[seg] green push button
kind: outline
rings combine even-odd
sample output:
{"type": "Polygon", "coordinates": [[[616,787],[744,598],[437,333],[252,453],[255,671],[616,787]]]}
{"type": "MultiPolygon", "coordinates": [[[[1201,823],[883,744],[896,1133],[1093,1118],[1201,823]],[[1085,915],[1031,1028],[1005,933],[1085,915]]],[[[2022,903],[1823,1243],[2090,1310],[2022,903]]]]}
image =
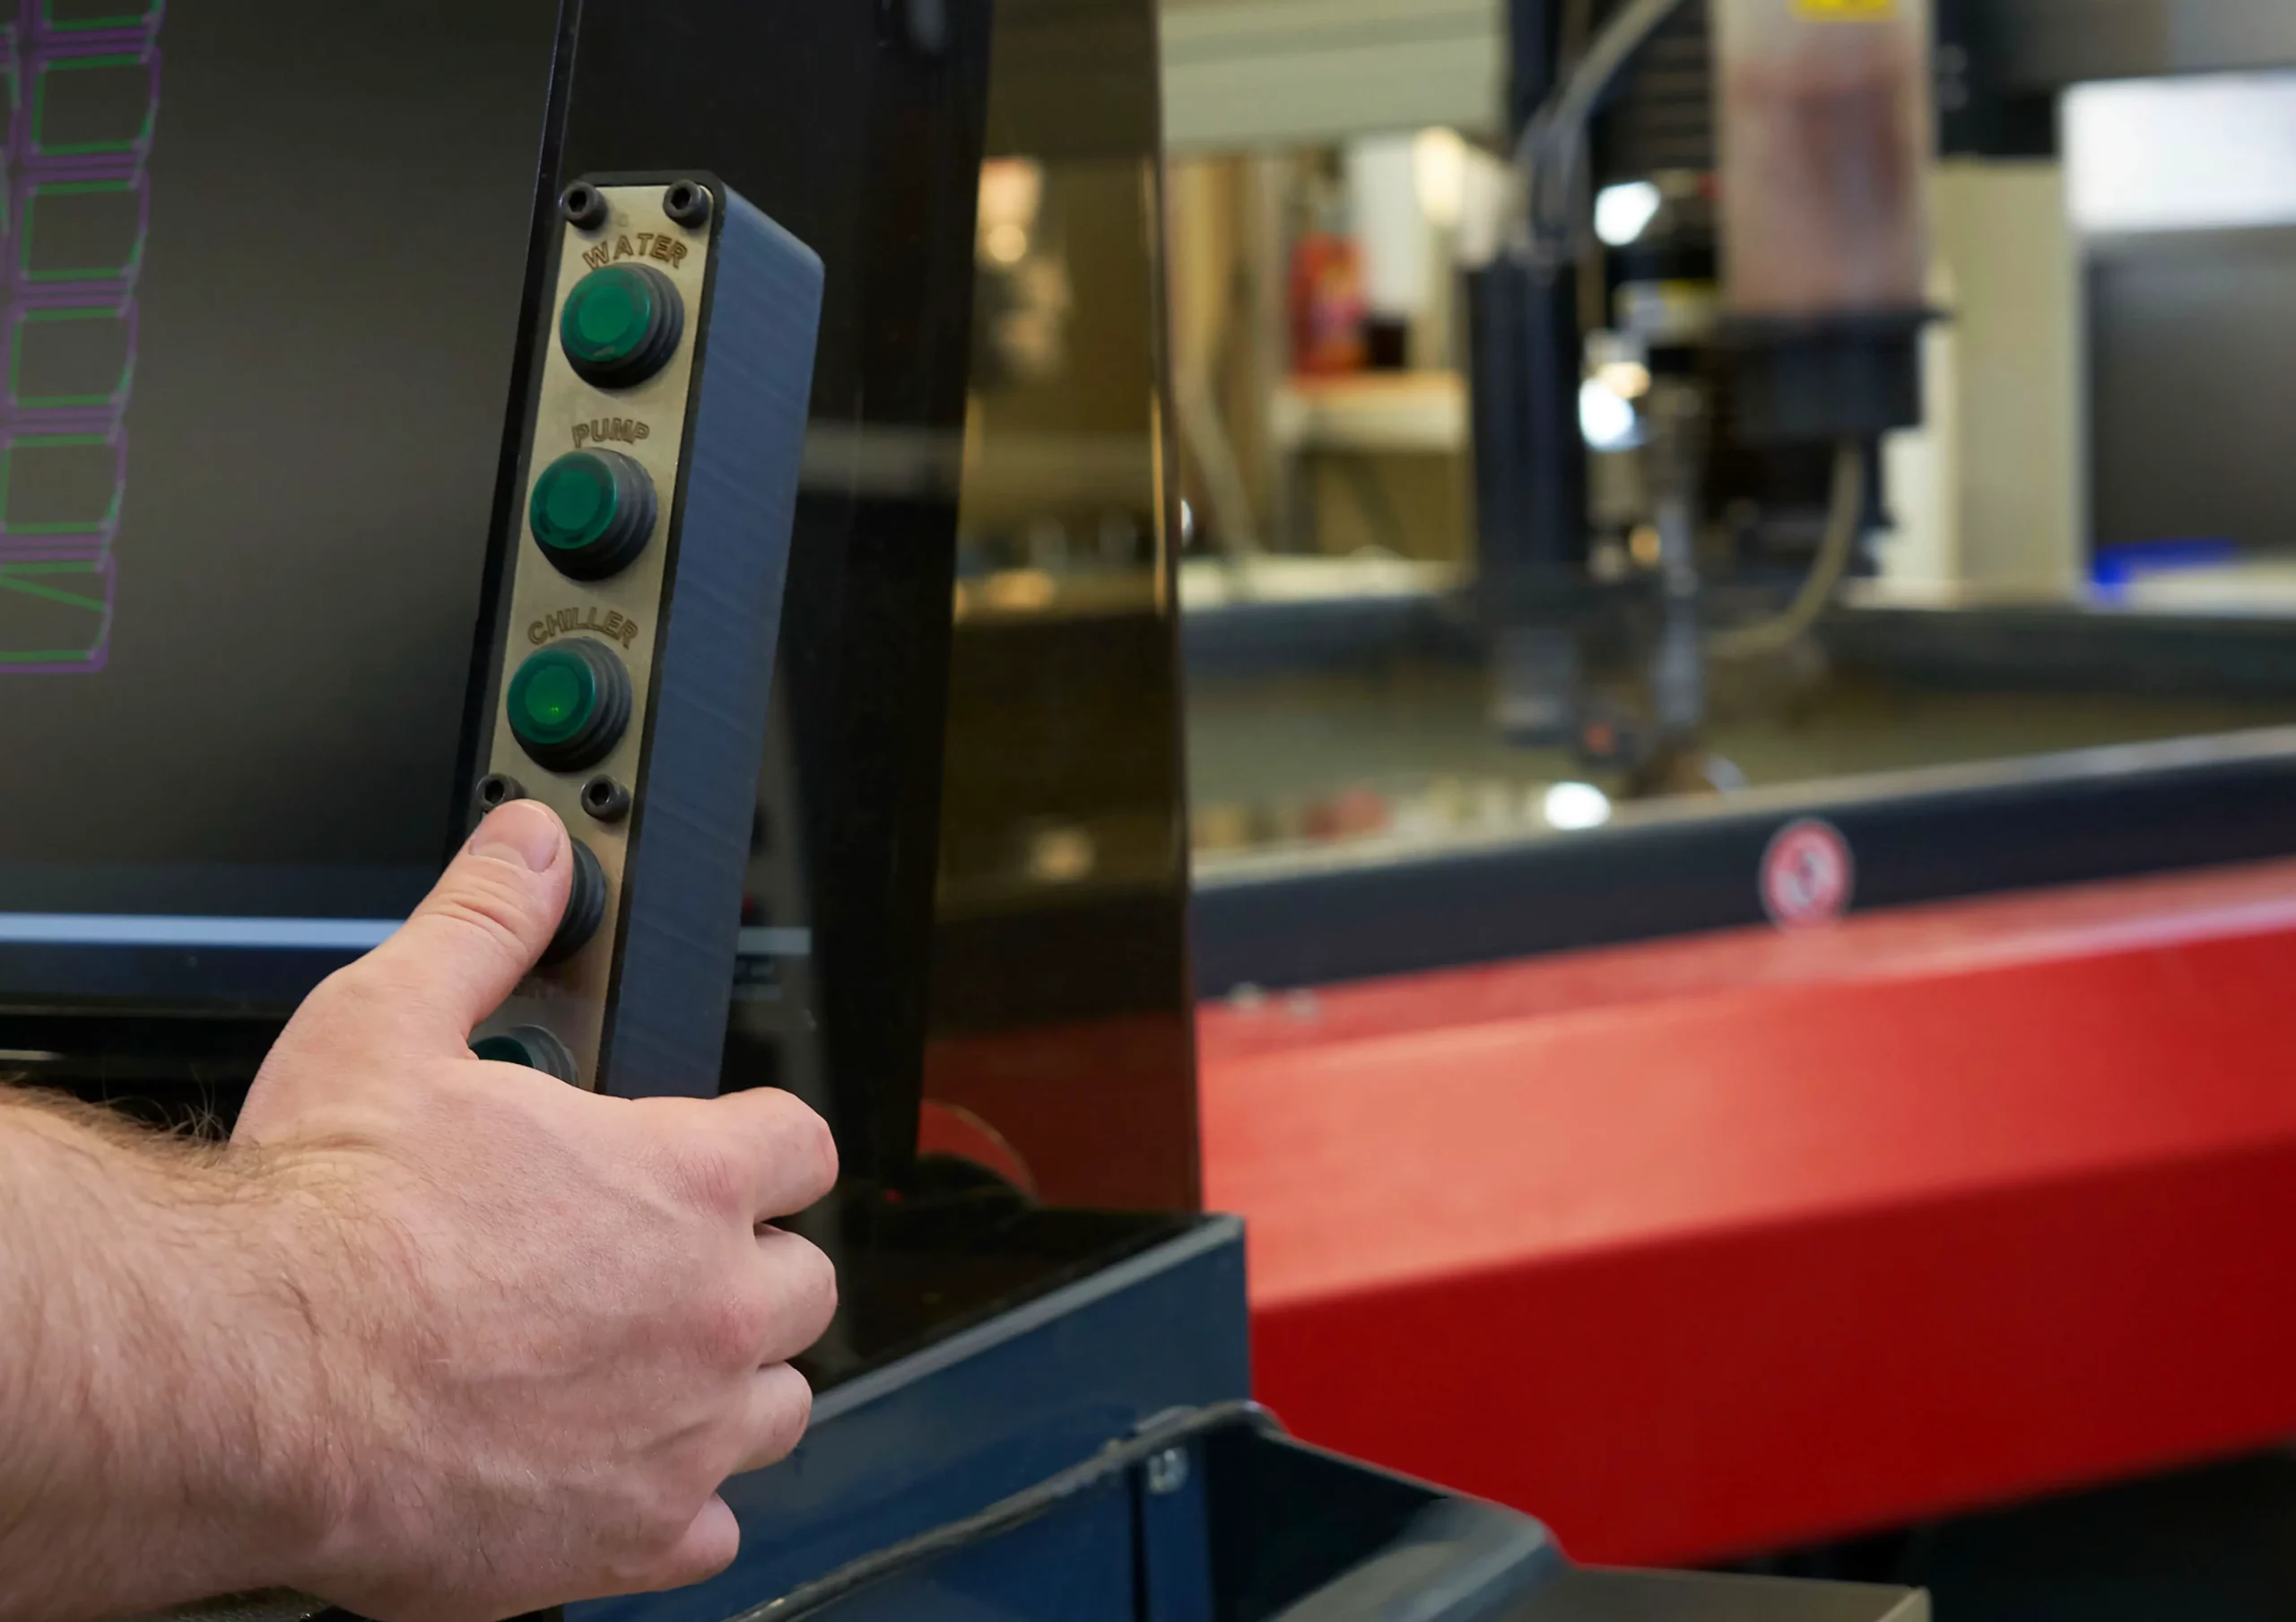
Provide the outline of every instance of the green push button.
{"type": "Polygon", "coordinates": [[[598,705],[597,684],[588,666],[566,651],[554,650],[535,657],[521,669],[514,684],[511,700],[513,721],[522,738],[545,745],[561,745],[579,733],[593,719],[598,705]]]}
{"type": "Polygon", "coordinates": [[[608,388],[629,388],[657,374],[675,352],[683,327],[683,298],[669,276],[649,266],[622,264],[594,271],[583,277],[567,297],[560,323],[562,348],[577,372],[591,384],[608,388]]]}
{"type": "Polygon", "coordinates": [[[530,1049],[515,1036],[506,1034],[482,1039],[471,1044],[474,1056],[487,1062],[509,1064],[533,1068],[530,1049]]]}
{"type": "Polygon", "coordinates": [[[612,469],[596,454],[576,453],[556,460],[538,480],[532,504],[532,518],[538,537],[544,545],[563,551],[575,551],[595,545],[616,519],[619,502],[612,469]]]}
{"type": "Polygon", "coordinates": [[[552,564],[570,577],[588,581],[605,578],[628,566],[646,547],[656,524],[657,501],[652,477],[632,458],[617,451],[578,451],[552,462],[535,481],[528,515],[536,540],[552,564]]]}
{"type": "Polygon", "coordinates": [[[526,752],[539,763],[555,772],[574,772],[595,764],[611,752],[628,727],[632,701],[627,669],[609,649],[592,638],[575,638],[554,644],[529,657],[511,678],[506,700],[509,725],[526,752]]]}
{"type": "Polygon", "coordinates": [[[474,1057],[488,1062],[513,1065],[543,1072],[570,1085],[578,1085],[578,1069],[570,1051],[554,1034],[539,1027],[527,1026],[478,1040],[471,1044],[474,1057]]]}

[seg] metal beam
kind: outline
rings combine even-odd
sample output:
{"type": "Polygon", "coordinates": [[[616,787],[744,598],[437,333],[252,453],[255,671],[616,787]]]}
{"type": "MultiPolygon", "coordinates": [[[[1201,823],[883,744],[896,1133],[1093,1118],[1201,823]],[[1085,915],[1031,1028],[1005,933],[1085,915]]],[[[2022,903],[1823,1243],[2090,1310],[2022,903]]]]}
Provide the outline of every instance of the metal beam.
{"type": "Polygon", "coordinates": [[[2017,92],[2046,91],[2088,80],[2296,65],[2296,9],[2277,0],[1994,0],[1989,17],[2003,85],[2017,92]]]}
{"type": "Polygon", "coordinates": [[[1500,125],[1506,59],[1504,13],[1498,0],[1168,0],[1161,13],[1166,136],[1175,151],[1234,150],[1322,143],[1353,135],[1445,125],[1479,133],[1496,131],[1500,125]]]}

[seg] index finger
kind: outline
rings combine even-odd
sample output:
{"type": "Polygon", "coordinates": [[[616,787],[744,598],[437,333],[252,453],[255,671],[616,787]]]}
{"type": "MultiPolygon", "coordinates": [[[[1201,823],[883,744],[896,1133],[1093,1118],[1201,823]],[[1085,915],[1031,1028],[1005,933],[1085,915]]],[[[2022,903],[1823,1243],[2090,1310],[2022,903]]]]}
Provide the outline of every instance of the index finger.
{"type": "Polygon", "coordinates": [[[715,1197],[737,1207],[752,1224],[793,1216],[815,1204],[834,1188],[838,1175],[838,1152],[829,1128],[819,1114],[792,1094],[761,1088],[691,1103],[688,1124],[697,1136],[696,1152],[715,1197]]]}

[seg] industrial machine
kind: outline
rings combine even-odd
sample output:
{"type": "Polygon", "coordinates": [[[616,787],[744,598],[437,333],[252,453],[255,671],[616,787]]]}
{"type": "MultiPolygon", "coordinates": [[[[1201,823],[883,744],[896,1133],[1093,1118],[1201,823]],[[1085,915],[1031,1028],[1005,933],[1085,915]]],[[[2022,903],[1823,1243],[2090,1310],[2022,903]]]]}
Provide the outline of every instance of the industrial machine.
{"type": "MultiPolygon", "coordinates": [[[[1208,995],[1319,983],[1773,921],[1773,860],[1824,846],[1836,877],[1796,920],[2286,854],[2296,645],[2274,590],[2292,495],[2265,428],[2289,369],[2276,344],[2292,259],[2283,199],[2196,205],[2179,230],[2109,206],[2150,135],[2093,143],[2138,103],[2186,100],[2198,152],[2255,148],[2210,108],[2281,105],[2296,43],[2285,8],[2152,1],[2100,11],[2047,0],[1888,4],[1518,2],[1507,8],[1509,82],[1502,142],[1526,198],[1512,239],[1467,284],[1477,577],[1461,602],[1429,605],[1385,641],[1348,651],[1350,674],[1415,660],[1487,670],[1487,752],[1459,747],[1433,769],[1496,779],[1506,815],[1429,837],[1401,810],[1356,849],[1259,850],[1207,865],[1197,895],[1199,987],[1208,995]],[[2209,594],[2130,592],[2126,580],[2157,554],[2246,560],[2209,594]],[[1935,549],[1921,568],[1883,567],[1884,544],[1935,549]]],[[[1355,718],[1343,695],[1317,721],[1339,735],[1355,718]]]]}
{"type": "MultiPolygon", "coordinates": [[[[805,1365],[821,1397],[799,1455],[726,1489],[748,1536],[732,1571],[685,1593],[574,1606],[577,1618],[1450,1618],[1707,1616],[1918,1618],[1918,1596],[1573,1574],[1538,1524],[1296,1443],[1251,1402],[1240,1226],[1196,1209],[1168,539],[1175,531],[1156,436],[1153,21],[1137,1],[852,5],[520,0],[453,17],[407,0],[335,15],[261,0],[120,16],[27,0],[8,34],[22,184],[10,194],[11,482],[0,504],[0,1074],[175,1120],[228,1120],[283,1018],[319,977],[388,933],[478,809],[517,795],[552,802],[587,853],[552,960],[475,1040],[483,1052],[617,1092],[797,1086],[833,1120],[849,1175],[805,1225],[840,1264],[841,1317],[805,1365]],[[1136,478],[1135,595],[1048,637],[1011,595],[974,615],[956,577],[965,500],[976,204],[984,156],[1040,164],[1048,196],[1128,200],[1113,292],[1095,292],[1135,430],[1107,460],[1136,478]],[[972,756],[1063,759],[1096,727],[1164,763],[1047,807],[1044,773],[975,772],[972,756]],[[87,342],[48,372],[50,326],[87,342]]],[[[309,1617],[314,1602],[219,1601],[209,1617],[309,1617]]],[[[996,460],[1013,403],[971,406],[996,460]]]]}
{"type": "Polygon", "coordinates": [[[1568,39],[1534,7],[1518,17],[1525,92],[1542,98],[1520,140],[1526,214],[1519,242],[1476,278],[1479,486],[1499,722],[1526,743],[1568,742],[1588,760],[1654,783],[1700,777],[1709,664],[1792,655],[1863,559],[1882,435],[1922,421],[1918,330],[1928,319],[1928,172],[1935,146],[1930,9],[1925,0],[1841,5],[1789,0],[1650,1],[1615,7],[1561,73],[1548,64],[1568,39]],[[1581,385],[1582,356],[1595,346],[1641,404],[1642,455],[1622,461],[1635,485],[1593,510],[1579,440],[1584,396],[1621,400],[1605,375],[1581,385]],[[1611,165],[1648,163],[1646,217],[1597,237],[1591,191],[1596,111],[1627,83],[1606,131],[1611,165]],[[1637,57],[1663,33],[1683,58],[1637,95],[1637,57]],[[1822,522],[1795,543],[1813,496],[1822,522]],[[1802,576],[1779,590],[1781,556],[1802,576]]]}

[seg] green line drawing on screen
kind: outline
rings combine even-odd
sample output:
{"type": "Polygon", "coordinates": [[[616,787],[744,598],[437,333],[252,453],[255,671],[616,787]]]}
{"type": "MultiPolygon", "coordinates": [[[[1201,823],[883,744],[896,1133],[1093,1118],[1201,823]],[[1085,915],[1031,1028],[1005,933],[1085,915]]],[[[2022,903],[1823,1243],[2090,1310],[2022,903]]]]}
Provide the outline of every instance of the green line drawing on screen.
{"type": "Polygon", "coordinates": [[[133,280],[140,268],[144,246],[142,231],[136,231],[129,259],[121,265],[34,269],[31,262],[38,234],[38,215],[40,204],[50,199],[101,195],[134,195],[136,188],[132,180],[35,182],[28,197],[19,260],[20,272],[27,282],[41,283],[74,281],[133,280]]]}
{"type": "Polygon", "coordinates": [[[43,586],[11,572],[0,573],[0,589],[65,605],[100,612],[105,606],[100,599],[88,597],[66,592],[52,587],[43,586]]]}
{"type": "MultiPolygon", "coordinates": [[[[102,656],[104,631],[109,620],[109,605],[100,597],[84,595],[46,581],[75,575],[87,578],[100,590],[100,566],[91,561],[0,563],[0,610],[11,601],[42,605],[52,619],[57,607],[89,616],[85,644],[78,648],[0,649],[0,666],[72,667],[98,665],[102,656]]],[[[52,632],[68,629],[60,624],[48,626],[52,632]]],[[[0,624],[9,617],[0,612],[0,624]]]]}
{"type": "Polygon", "coordinates": [[[43,27],[58,33],[90,32],[143,28],[151,24],[161,9],[156,4],[139,12],[124,14],[101,15],[65,21],[57,18],[56,0],[41,0],[41,20],[43,27]]]}
{"type": "Polygon", "coordinates": [[[45,136],[48,110],[48,88],[51,76],[58,73],[135,70],[148,77],[150,71],[149,58],[134,53],[61,59],[43,65],[36,73],[31,113],[32,139],[37,150],[44,157],[74,157],[131,153],[145,145],[152,137],[157,109],[149,94],[144,95],[142,120],[135,134],[121,139],[50,144],[45,136]]]}
{"type": "Polygon", "coordinates": [[[108,506],[101,514],[53,520],[17,522],[12,510],[17,478],[16,464],[19,455],[25,450],[49,450],[99,448],[110,452],[113,441],[100,433],[23,436],[12,442],[0,458],[0,519],[4,519],[6,532],[17,536],[53,536],[75,535],[109,529],[117,520],[124,493],[117,477],[110,482],[108,506]]]}
{"type": "Polygon", "coordinates": [[[115,559],[129,468],[131,395],[136,382],[137,291],[151,224],[148,159],[158,126],[163,0],[0,0],[0,65],[9,118],[0,164],[0,233],[11,237],[0,336],[9,349],[0,404],[0,675],[89,674],[107,666],[119,589],[115,559]]]}
{"type": "Polygon", "coordinates": [[[55,409],[109,406],[123,404],[133,388],[134,354],[124,347],[119,377],[112,389],[99,393],[39,395],[24,392],[22,373],[27,344],[22,336],[23,328],[80,322],[107,322],[124,327],[126,314],[124,308],[98,307],[27,310],[20,319],[18,341],[11,348],[8,397],[22,408],[55,409]]]}

